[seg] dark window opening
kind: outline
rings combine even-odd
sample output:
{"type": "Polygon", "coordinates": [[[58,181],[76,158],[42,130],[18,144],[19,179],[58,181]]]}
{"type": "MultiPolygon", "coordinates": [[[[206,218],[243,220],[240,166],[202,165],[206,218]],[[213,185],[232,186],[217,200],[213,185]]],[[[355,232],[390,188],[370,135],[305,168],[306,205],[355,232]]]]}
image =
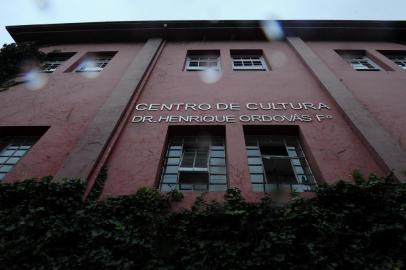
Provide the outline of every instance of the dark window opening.
{"type": "Polygon", "coordinates": [[[160,191],[170,191],[174,189],[178,189],[182,191],[226,191],[227,187],[227,175],[224,136],[224,131],[217,128],[200,127],[194,131],[193,127],[184,128],[180,126],[170,129],[170,135],[168,141],[168,146],[164,160],[160,182],[160,191]]]}
{"type": "Polygon", "coordinates": [[[258,130],[250,126],[244,127],[248,164],[252,186],[254,191],[264,192],[282,190],[292,190],[301,192],[314,190],[316,184],[312,173],[302,149],[295,128],[281,127],[268,130],[264,129],[258,130]],[[253,135],[256,133],[261,135],[253,135]]]}

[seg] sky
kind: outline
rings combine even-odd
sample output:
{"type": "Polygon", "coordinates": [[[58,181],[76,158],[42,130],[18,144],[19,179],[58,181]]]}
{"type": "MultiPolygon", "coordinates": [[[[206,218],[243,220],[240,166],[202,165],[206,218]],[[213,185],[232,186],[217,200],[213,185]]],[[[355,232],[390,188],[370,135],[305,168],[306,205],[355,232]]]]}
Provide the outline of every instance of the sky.
{"type": "Polygon", "coordinates": [[[4,27],[10,25],[41,24],[107,21],[134,21],[157,20],[267,20],[271,19],[292,20],[406,20],[406,0],[271,0],[132,0],[1,0],[3,4],[0,9],[0,44],[14,42],[4,27]]]}

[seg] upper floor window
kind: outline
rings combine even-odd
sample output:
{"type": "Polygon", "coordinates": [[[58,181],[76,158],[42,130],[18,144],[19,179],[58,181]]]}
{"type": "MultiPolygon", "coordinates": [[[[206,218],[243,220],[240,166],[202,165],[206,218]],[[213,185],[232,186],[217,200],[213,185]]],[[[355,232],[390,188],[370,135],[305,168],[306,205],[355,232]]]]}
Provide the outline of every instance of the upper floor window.
{"type": "Polygon", "coordinates": [[[406,51],[378,51],[384,55],[401,68],[406,70],[406,51]]]}
{"type": "Polygon", "coordinates": [[[107,65],[112,58],[114,56],[115,52],[99,52],[97,53],[88,53],[85,57],[80,63],[75,70],[75,72],[101,72],[107,65]]]}
{"type": "Polygon", "coordinates": [[[186,64],[185,69],[187,71],[200,71],[210,69],[220,70],[220,51],[218,50],[190,50],[187,54],[186,64]]]}
{"type": "Polygon", "coordinates": [[[262,50],[231,50],[232,66],[234,71],[235,70],[267,70],[267,65],[263,55],[262,50]]]}
{"type": "Polygon", "coordinates": [[[379,71],[382,69],[367,56],[365,51],[355,50],[337,50],[337,52],[345,61],[351,65],[354,70],[361,71],[379,71]]]}
{"type": "Polygon", "coordinates": [[[227,188],[227,178],[225,152],[224,136],[198,136],[179,136],[170,136],[166,153],[164,160],[160,182],[160,191],[169,191],[174,189],[178,189],[182,191],[225,191],[227,188]]]}
{"type": "Polygon", "coordinates": [[[76,53],[48,53],[44,61],[41,65],[41,72],[47,73],[51,73],[55,71],[61,64],[73,56],[76,53]]]}
{"type": "Polygon", "coordinates": [[[299,192],[312,191],[315,186],[315,181],[298,139],[296,136],[275,135],[270,133],[265,135],[245,135],[248,162],[250,175],[252,186],[254,191],[267,192],[281,190],[291,190],[299,192]]]}

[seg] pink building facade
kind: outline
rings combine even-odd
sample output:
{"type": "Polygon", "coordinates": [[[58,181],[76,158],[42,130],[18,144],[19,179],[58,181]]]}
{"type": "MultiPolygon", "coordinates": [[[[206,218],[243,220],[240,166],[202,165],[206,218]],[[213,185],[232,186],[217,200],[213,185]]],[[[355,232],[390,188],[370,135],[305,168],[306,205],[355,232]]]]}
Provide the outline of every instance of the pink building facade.
{"type": "Polygon", "coordinates": [[[406,84],[406,49],[403,23],[361,22],[306,22],[300,21],[280,22],[284,37],[266,37],[260,22],[136,22],[19,26],[7,27],[16,42],[37,41],[48,55],[40,73],[41,84],[33,86],[28,82],[0,92],[0,133],[2,140],[0,158],[0,176],[5,183],[53,174],[56,181],[66,178],[80,178],[87,182],[87,193],[91,190],[102,166],[108,167],[108,177],[104,185],[102,197],[130,194],[144,186],[155,187],[163,191],[179,188],[190,201],[203,191],[211,198],[221,198],[227,188],[239,188],[246,198],[255,200],[267,192],[281,189],[310,192],[321,183],[332,183],[341,179],[351,181],[353,169],[383,176],[393,170],[398,181],[405,181],[406,157],[406,117],[404,113],[406,84]]]}

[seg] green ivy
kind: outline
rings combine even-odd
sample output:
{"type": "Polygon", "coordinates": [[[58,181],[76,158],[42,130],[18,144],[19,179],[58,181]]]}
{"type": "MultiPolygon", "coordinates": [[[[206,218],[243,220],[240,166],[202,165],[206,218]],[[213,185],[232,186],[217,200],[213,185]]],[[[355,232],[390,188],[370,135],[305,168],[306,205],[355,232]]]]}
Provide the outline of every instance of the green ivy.
{"type": "Polygon", "coordinates": [[[224,202],[206,202],[203,196],[199,197],[191,208],[178,211],[172,211],[172,202],[182,199],[182,194],[178,192],[163,194],[153,188],[141,188],[134,195],[115,197],[100,201],[91,200],[83,201],[84,185],[79,181],[68,181],[61,184],[52,183],[50,177],[41,181],[33,179],[13,184],[0,184],[0,269],[363,269],[405,269],[406,231],[406,185],[394,182],[391,176],[380,178],[372,175],[367,179],[357,176],[357,183],[339,182],[334,185],[323,185],[318,188],[314,197],[307,200],[297,195],[282,205],[273,194],[267,194],[260,203],[246,202],[238,189],[231,189],[226,193],[224,202]]]}

